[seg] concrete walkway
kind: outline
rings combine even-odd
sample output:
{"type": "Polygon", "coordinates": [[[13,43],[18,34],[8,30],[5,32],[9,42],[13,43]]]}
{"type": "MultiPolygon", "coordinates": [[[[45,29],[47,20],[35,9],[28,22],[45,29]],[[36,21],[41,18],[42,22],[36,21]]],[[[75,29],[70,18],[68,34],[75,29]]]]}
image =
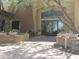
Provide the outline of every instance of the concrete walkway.
{"type": "Polygon", "coordinates": [[[31,38],[27,41],[36,42],[55,42],[56,41],[56,37],[54,36],[36,36],[31,38]]]}
{"type": "Polygon", "coordinates": [[[37,36],[39,37],[34,37],[29,40],[30,41],[15,43],[17,44],[7,44],[2,46],[1,44],[0,47],[0,59],[75,59],[79,59],[79,55],[75,55],[67,54],[63,51],[58,49],[62,48],[61,47],[57,49],[58,48],[54,48],[54,44],[57,43],[52,40],[55,40],[55,37],[41,36],[37,36]],[[69,55],[69,58],[68,57],[69,55]]]}

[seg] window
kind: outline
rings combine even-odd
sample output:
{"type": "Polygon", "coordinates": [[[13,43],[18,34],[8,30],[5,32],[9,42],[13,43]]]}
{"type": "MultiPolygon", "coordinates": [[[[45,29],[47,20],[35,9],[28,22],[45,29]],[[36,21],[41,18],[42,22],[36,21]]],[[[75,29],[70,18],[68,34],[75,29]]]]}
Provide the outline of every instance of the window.
{"type": "Polygon", "coordinates": [[[47,25],[47,32],[50,32],[48,31],[52,32],[56,31],[63,30],[64,24],[63,22],[59,20],[54,20],[56,21],[49,22],[47,25]]]}
{"type": "Polygon", "coordinates": [[[3,3],[8,3],[8,0],[2,0],[3,3]]]}
{"type": "Polygon", "coordinates": [[[53,31],[63,30],[64,24],[62,21],[58,20],[57,21],[53,21],[53,31]]]}
{"type": "Polygon", "coordinates": [[[62,11],[49,10],[45,12],[42,12],[41,17],[42,19],[47,18],[56,18],[61,16],[62,18],[64,15],[62,11]]]}
{"type": "Polygon", "coordinates": [[[5,20],[0,20],[0,31],[4,31],[3,30],[5,24],[5,20]]]}
{"type": "Polygon", "coordinates": [[[14,2],[18,2],[18,0],[2,0],[3,3],[9,3],[14,2]]]}
{"type": "Polygon", "coordinates": [[[58,21],[58,30],[62,30],[64,25],[62,21],[58,21]]]}
{"type": "Polygon", "coordinates": [[[19,23],[21,22],[17,21],[12,21],[12,29],[16,29],[19,30],[19,23]]]}

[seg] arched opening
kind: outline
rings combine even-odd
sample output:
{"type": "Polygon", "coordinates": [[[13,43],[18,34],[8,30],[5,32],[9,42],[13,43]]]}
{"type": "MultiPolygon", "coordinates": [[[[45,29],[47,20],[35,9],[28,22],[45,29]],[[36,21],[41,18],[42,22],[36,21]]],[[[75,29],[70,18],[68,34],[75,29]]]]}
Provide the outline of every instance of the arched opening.
{"type": "Polygon", "coordinates": [[[47,35],[55,35],[60,32],[64,30],[64,22],[62,21],[63,19],[64,14],[61,10],[57,9],[53,10],[55,9],[48,9],[48,10],[41,12],[41,26],[42,30],[41,28],[42,34],[47,35]]]}

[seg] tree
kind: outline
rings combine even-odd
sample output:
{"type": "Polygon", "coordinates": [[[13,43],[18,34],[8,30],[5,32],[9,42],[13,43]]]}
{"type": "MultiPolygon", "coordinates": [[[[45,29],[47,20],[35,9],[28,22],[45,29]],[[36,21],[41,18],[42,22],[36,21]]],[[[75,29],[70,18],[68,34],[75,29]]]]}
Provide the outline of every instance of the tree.
{"type": "Polygon", "coordinates": [[[14,12],[16,7],[21,1],[22,0],[16,0],[18,1],[14,0],[10,0],[6,2],[6,0],[5,1],[5,3],[9,3],[12,7],[13,8],[15,9],[9,10],[12,12],[7,12],[3,6],[4,2],[4,0],[2,3],[2,0],[0,0],[0,9],[1,19],[5,19],[5,23],[4,28],[3,30],[7,32],[11,31],[11,21],[14,17],[15,18],[14,12]]]}
{"type": "MultiPolygon", "coordinates": [[[[17,14],[19,9],[23,9],[23,8],[26,8],[27,6],[32,6],[32,9],[34,9],[35,10],[36,9],[36,13],[35,15],[37,20],[39,18],[39,11],[45,8],[49,8],[50,7],[53,8],[54,7],[49,5],[49,1],[52,1],[57,4],[61,9],[64,14],[64,17],[63,18],[64,18],[64,20],[62,20],[67,27],[74,32],[78,33],[78,30],[76,28],[74,24],[74,22],[73,19],[67,14],[66,10],[63,5],[62,2],[64,2],[65,0],[64,1],[63,0],[9,0],[9,2],[11,6],[11,9],[10,10],[11,12],[10,13],[14,14],[14,15],[17,14]]],[[[2,8],[2,4],[0,5],[0,8],[2,8]]],[[[61,17],[58,17],[61,20],[61,17]]],[[[10,20],[12,17],[10,17],[10,20]]],[[[53,4],[51,3],[51,4],[53,4]]],[[[36,21],[38,21],[36,20],[36,21]]],[[[3,8],[4,9],[4,8],[3,8]]],[[[14,17],[14,16],[13,17],[14,17]]],[[[37,22],[38,23],[38,22],[37,22]]],[[[37,25],[38,26],[38,25],[37,25]]],[[[37,30],[38,30],[38,29],[37,30]]]]}
{"type": "MultiPolygon", "coordinates": [[[[69,29],[73,31],[73,33],[79,33],[75,26],[74,21],[70,16],[69,17],[66,11],[63,7],[62,2],[61,4],[61,0],[55,0],[53,1],[59,5],[61,9],[64,14],[64,18],[63,16],[64,20],[64,23],[69,29]]],[[[59,18],[61,21],[60,17],[59,18]]]]}

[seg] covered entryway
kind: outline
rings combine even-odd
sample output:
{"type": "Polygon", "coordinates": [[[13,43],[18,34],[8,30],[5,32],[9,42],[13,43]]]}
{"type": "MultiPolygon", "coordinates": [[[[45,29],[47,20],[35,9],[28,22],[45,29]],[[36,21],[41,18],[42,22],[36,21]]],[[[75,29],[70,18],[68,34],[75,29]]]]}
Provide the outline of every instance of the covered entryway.
{"type": "Polygon", "coordinates": [[[42,23],[42,34],[55,35],[64,29],[64,23],[62,21],[58,20],[52,20],[54,21],[50,20],[46,20],[48,21],[43,20],[42,23]]]}
{"type": "Polygon", "coordinates": [[[64,14],[63,13],[61,10],[53,10],[52,9],[42,12],[41,17],[42,20],[41,20],[42,34],[49,35],[55,35],[64,29],[64,22],[62,21],[63,19],[64,14]]]}

